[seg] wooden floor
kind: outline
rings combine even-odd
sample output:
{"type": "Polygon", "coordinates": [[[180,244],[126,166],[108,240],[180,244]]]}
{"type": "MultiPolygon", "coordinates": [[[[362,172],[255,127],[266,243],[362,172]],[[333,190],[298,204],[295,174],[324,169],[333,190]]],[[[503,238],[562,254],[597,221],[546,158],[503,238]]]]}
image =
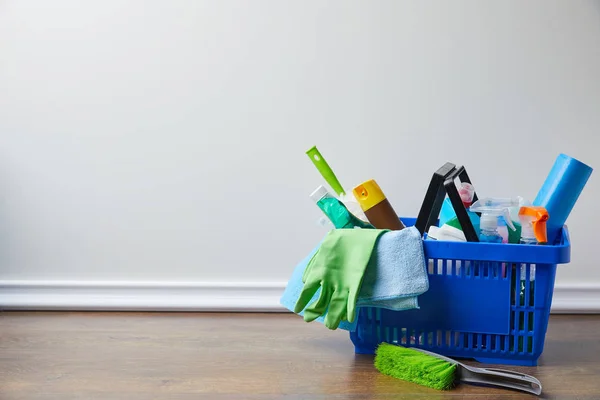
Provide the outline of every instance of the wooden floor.
{"type": "MultiPolygon", "coordinates": [[[[0,400],[27,399],[125,399],[422,399],[515,399],[536,397],[516,392],[462,385],[450,392],[440,392],[384,376],[374,369],[371,356],[355,356],[346,331],[328,331],[318,323],[306,323],[291,314],[71,313],[6,313],[0,314],[0,400]]],[[[545,351],[538,367],[516,369],[536,376],[542,381],[545,399],[600,399],[600,316],[553,316],[550,322],[545,351]]]]}

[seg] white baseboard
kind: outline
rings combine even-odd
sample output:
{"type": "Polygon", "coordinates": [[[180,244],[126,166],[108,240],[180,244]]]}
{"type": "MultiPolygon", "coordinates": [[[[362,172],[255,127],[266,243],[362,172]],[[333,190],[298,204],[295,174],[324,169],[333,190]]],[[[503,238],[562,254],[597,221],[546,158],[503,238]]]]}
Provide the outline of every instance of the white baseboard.
{"type": "Polygon", "coordinates": [[[556,284],[554,290],[552,308],[552,313],[600,313],[600,284],[556,284]]]}
{"type": "Polygon", "coordinates": [[[89,310],[100,311],[104,310],[127,311],[233,311],[278,312],[286,310],[278,303],[286,283],[272,282],[262,283],[162,282],[151,282],[111,281],[107,282],[89,281],[0,281],[0,308],[4,310],[89,310]]]}
{"type": "MultiPolygon", "coordinates": [[[[285,286],[285,282],[250,283],[246,282],[231,283],[189,282],[132,282],[46,281],[0,281],[0,310],[31,310],[156,311],[232,311],[255,312],[275,312],[288,311],[280,305],[279,300],[285,286]]],[[[600,284],[560,284],[555,286],[552,309],[553,313],[600,313],[600,284]]]]}

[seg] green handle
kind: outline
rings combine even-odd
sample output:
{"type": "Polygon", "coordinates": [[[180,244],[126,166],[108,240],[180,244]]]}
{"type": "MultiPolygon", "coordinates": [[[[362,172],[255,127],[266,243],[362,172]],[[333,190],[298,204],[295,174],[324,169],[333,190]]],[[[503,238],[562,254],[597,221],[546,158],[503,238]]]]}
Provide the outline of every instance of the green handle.
{"type": "Polygon", "coordinates": [[[316,146],[314,146],[306,152],[310,159],[326,181],[335,192],[339,195],[345,195],[345,191],[330,167],[323,157],[319,151],[316,146]]]}

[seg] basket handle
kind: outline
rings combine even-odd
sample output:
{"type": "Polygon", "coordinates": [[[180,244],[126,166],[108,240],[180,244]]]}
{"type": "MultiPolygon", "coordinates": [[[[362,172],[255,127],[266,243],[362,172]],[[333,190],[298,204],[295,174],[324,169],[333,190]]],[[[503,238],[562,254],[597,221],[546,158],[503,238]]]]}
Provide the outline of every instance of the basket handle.
{"type": "MultiPolygon", "coordinates": [[[[458,192],[454,180],[458,177],[462,182],[471,183],[470,179],[464,166],[457,168],[454,164],[447,162],[434,173],[425,196],[415,224],[421,235],[428,231],[429,227],[435,223],[439,216],[445,196],[448,194],[460,224],[467,240],[471,242],[478,242],[479,240],[458,192]]],[[[477,196],[474,192],[473,202],[477,200],[477,196]]]]}
{"type": "MultiPolygon", "coordinates": [[[[464,166],[461,166],[447,178],[444,183],[444,186],[453,206],[455,212],[464,234],[468,242],[479,242],[479,239],[460,196],[454,183],[457,176],[458,176],[461,182],[472,184],[464,166]]],[[[478,200],[476,193],[474,193],[473,202],[478,200]]]]}

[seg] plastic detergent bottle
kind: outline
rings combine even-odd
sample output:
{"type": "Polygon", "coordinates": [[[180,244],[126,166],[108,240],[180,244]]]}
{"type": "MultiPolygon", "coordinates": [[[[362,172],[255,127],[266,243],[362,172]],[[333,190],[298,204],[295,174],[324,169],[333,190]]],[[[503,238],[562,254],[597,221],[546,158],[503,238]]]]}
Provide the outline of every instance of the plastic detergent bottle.
{"type": "MultiPolygon", "coordinates": [[[[481,213],[480,222],[480,228],[479,239],[481,242],[496,243],[501,243],[505,240],[500,233],[498,228],[499,226],[498,219],[502,217],[508,226],[514,231],[516,229],[510,217],[508,206],[504,204],[506,199],[494,199],[488,198],[479,200],[472,204],[470,211],[477,213],[481,213]]],[[[508,242],[508,238],[506,238],[506,242],[508,242]]]]}
{"type": "Polygon", "coordinates": [[[330,194],[324,186],[320,186],[309,196],[325,214],[330,220],[336,229],[369,228],[373,229],[373,226],[368,223],[361,220],[348,211],[345,205],[338,199],[330,194]]]}
{"type": "Polygon", "coordinates": [[[430,226],[427,236],[428,239],[443,241],[456,241],[467,242],[466,238],[462,230],[453,227],[447,224],[441,226],[440,228],[434,225],[430,226]]]}

